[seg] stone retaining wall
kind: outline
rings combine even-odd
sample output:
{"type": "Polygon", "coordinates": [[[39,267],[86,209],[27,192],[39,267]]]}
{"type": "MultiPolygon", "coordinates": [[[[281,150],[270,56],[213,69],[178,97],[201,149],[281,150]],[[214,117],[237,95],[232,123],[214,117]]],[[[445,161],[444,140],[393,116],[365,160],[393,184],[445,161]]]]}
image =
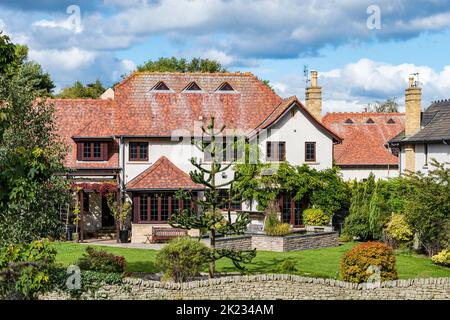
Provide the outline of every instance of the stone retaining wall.
{"type": "Polygon", "coordinates": [[[243,235],[245,236],[228,237],[224,238],[217,238],[216,241],[216,248],[219,249],[224,249],[245,250],[251,250],[252,248],[252,236],[248,235],[243,235]]]}
{"type": "Polygon", "coordinates": [[[281,237],[277,237],[262,235],[254,235],[252,238],[252,247],[258,250],[267,251],[283,252],[301,250],[314,249],[328,247],[334,247],[339,245],[339,237],[338,232],[325,232],[321,233],[296,235],[281,237]]]}
{"type": "MultiPolygon", "coordinates": [[[[421,299],[425,300],[436,299],[450,300],[450,278],[436,278],[401,280],[384,282],[372,289],[369,284],[357,284],[329,279],[312,278],[289,275],[268,274],[268,275],[239,276],[227,277],[183,283],[175,283],[143,280],[135,278],[125,278],[122,285],[103,286],[94,295],[84,294],[82,299],[111,299],[144,300],[215,299],[225,300],[230,299],[259,300],[275,299],[296,300],[314,299],[318,300],[339,299],[421,299]]],[[[40,298],[45,299],[67,299],[69,295],[59,292],[54,292],[40,298]]]]}
{"type": "Polygon", "coordinates": [[[339,236],[338,232],[322,232],[324,233],[311,234],[307,234],[300,236],[290,236],[284,237],[283,248],[283,252],[289,251],[302,250],[323,248],[328,247],[335,247],[339,245],[339,236]]]}

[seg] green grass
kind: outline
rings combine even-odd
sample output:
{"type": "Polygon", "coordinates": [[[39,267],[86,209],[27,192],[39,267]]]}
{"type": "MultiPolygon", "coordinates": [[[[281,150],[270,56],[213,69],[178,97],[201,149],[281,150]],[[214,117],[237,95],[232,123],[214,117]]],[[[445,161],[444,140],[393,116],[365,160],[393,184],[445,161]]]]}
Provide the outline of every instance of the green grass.
{"type": "MultiPolygon", "coordinates": [[[[334,278],[339,268],[339,263],[341,256],[355,245],[355,243],[347,243],[338,247],[280,253],[263,251],[258,251],[256,257],[251,264],[247,266],[250,273],[272,273],[276,272],[277,267],[280,262],[287,258],[291,258],[296,262],[296,266],[298,270],[297,274],[310,276],[334,278]]],[[[397,268],[400,279],[404,279],[422,277],[450,277],[450,268],[441,267],[432,264],[431,260],[426,257],[401,253],[397,253],[397,268]]],[[[154,264],[158,251],[154,250],[126,248],[117,248],[102,246],[94,246],[118,255],[125,256],[127,263],[126,271],[131,272],[159,272],[154,264]]],[[[57,242],[52,245],[58,250],[57,261],[67,266],[77,261],[84,251],[87,246],[74,243],[63,243],[57,242]]],[[[217,262],[217,271],[222,272],[236,272],[238,271],[228,259],[223,259],[217,262]]]]}

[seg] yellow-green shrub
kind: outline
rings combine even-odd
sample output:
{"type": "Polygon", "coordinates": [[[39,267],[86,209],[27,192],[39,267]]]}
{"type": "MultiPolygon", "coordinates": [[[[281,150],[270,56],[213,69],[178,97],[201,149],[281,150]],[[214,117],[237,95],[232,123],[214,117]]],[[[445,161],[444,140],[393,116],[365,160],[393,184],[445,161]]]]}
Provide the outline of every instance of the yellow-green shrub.
{"type": "Polygon", "coordinates": [[[284,236],[290,233],[290,225],[287,223],[281,223],[278,219],[276,213],[269,213],[267,217],[265,222],[264,229],[265,233],[270,236],[284,236]]]}
{"type": "Polygon", "coordinates": [[[289,234],[290,232],[290,225],[287,223],[280,223],[276,225],[275,226],[271,231],[265,233],[269,234],[267,235],[276,236],[284,236],[289,234]]]}
{"type": "Polygon", "coordinates": [[[323,226],[328,224],[330,220],[330,217],[324,213],[321,209],[315,208],[310,208],[303,211],[303,220],[305,225],[318,226],[323,226]]]}
{"type": "Polygon", "coordinates": [[[433,263],[440,265],[446,266],[450,266],[450,253],[448,250],[444,249],[437,254],[432,256],[431,260],[432,260],[433,263]]]}
{"type": "Polygon", "coordinates": [[[387,225],[386,231],[388,236],[393,239],[397,241],[402,241],[402,242],[411,240],[413,236],[413,231],[412,233],[411,229],[407,223],[406,220],[405,216],[402,214],[392,214],[391,218],[387,225]]]}

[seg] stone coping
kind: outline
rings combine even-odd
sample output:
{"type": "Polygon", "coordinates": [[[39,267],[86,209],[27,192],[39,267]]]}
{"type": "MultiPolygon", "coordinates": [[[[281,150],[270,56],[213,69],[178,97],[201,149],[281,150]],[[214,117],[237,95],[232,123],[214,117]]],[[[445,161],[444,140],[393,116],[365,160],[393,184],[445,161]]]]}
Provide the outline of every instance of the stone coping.
{"type": "Polygon", "coordinates": [[[123,284],[134,285],[145,287],[166,289],[173,290],[182,290],[198,288],[230,283],[244,283],[253,282],[276,281],[289,281],[293,283],[302,284],[308,283],[313,284],[320,284],[332,287],[344,288],[358,290],[375,290],[378,288],[402,288],[409,287],[413,285],[450,285],[450,278],[443,277],[439,278],[416,278],[401,280],[385,281],[376,286],[372,283],[353,283],[332,279],[316,278],[285,274],[263,274],[259,275],[229,276],[204,280],[199,280],[182,283],[154,281],[128,277],[123,279],[123,284]]]}
{"type": "Polygon", "coordinates": [[[262,237],[279,238],[285,238],[289,239],[291,238],[310,237],[314,237],[323,235],[327,235],[339,233],[336,231],[328,231],[326,232],[307,233],[295,234],[283,236],[271,236],[266,234],[262,234],[254,233],[248,235],[253,236],[262,237]]]}

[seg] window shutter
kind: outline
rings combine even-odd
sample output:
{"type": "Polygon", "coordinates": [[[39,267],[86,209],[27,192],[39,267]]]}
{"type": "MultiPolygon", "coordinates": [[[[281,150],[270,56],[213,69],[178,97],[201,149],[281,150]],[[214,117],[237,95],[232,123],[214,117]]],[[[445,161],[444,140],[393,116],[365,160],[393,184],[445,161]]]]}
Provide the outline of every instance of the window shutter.
{"type": "Polygon", "coordinates": [[[139,220],[139,198],[138,196],[134,196],[133,199],[133,207],[134,219],[133,219],[136,224],[139,220]]]}
{"type": "Polygon", "coordinates": [[[102,159],[105,161],[109,160],[108,159],[108,143],[106,142],[102,142],[101,145],[102,159]]]}
{"type": "Polygon", "coordinates": [[[83,147],[83,143],[79,142],[76,144],[77,148],[77,160],[80,161],[82,160],[83,147]]]}

